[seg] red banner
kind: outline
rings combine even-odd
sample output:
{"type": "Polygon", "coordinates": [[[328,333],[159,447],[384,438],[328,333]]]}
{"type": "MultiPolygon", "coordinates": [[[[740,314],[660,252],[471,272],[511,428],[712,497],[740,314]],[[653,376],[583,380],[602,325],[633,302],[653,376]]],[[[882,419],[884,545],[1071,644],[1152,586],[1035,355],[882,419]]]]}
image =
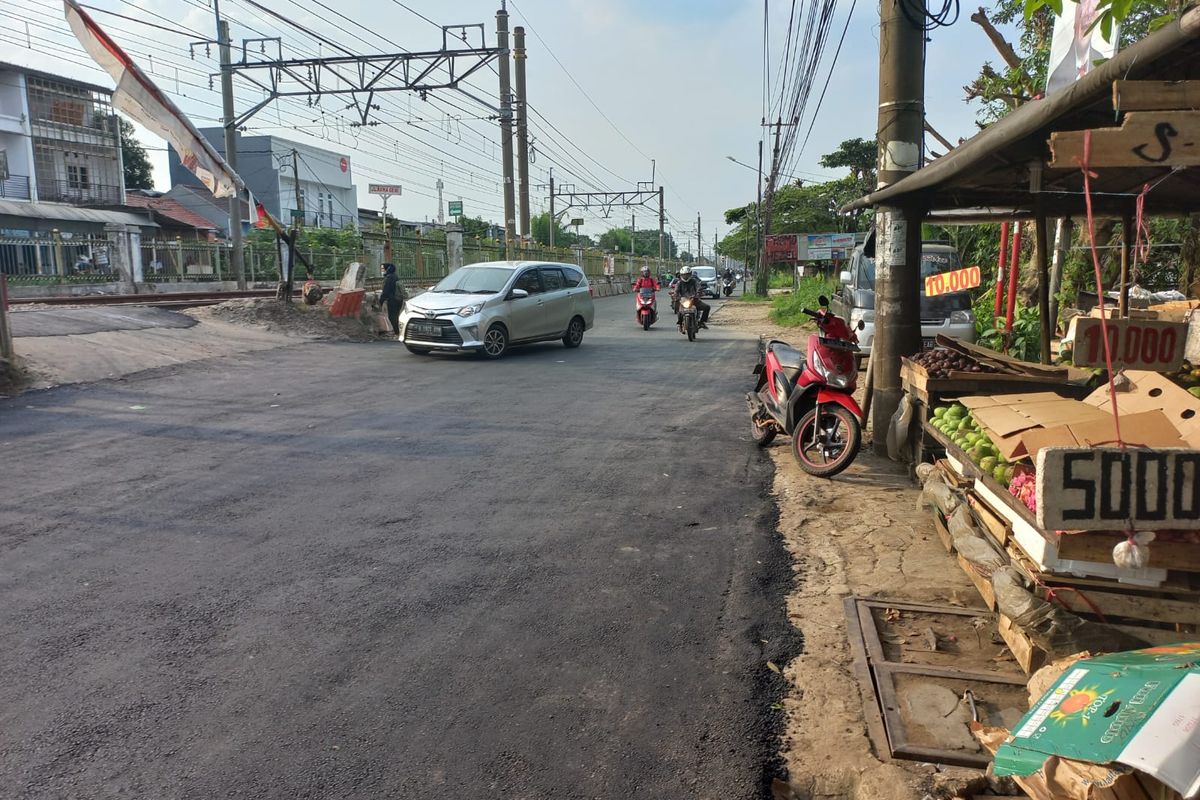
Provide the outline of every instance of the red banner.
{"type": "Polygon", "coordinates": [[[766,262],[794,261],[798,260],[798,236],[794,234],[786,234],[784,235],[769,235],[765,237],[766,262]]]}

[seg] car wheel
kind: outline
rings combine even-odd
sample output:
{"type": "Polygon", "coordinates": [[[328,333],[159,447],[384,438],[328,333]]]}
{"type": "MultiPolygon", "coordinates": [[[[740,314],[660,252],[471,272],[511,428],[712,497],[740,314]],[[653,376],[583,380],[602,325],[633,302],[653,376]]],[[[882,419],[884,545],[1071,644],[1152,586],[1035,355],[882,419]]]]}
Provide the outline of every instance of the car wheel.
{"type": "Polygon", "coordinates": [[[583,340],[585,329],[585,324],[583,319],[577,316],[572,319],[562,340],[565,347],[570,348],[574,348],[579,347],[583,340]]]}
{"type": "Polygon", "coordinates": [[[406,347],[410,353],[417,355],[427,355],[431,352],[430,348],[417,347],[412,345],[406,344],[406,347]]]}
{"type": "Polygon", "coordinates": [[[485,334],[481,351],[484,357],[493,360],[501,358],[508,349],[508,333],[503,325],[495,324],[489,328],[485,334]]]}

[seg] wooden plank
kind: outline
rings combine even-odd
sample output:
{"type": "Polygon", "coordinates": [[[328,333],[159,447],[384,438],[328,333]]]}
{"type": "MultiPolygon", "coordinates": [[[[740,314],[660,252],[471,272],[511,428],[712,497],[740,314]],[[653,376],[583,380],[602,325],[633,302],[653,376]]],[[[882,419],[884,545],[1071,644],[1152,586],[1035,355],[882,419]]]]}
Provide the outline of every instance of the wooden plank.
{"type": "Polygon", "coordinates": [[[939,511],[934,509],[932,513],[934,522],[934,526],[940,540],[948,553],[953,553],[953,541],[948,530],[948,528],[939,511]]]}
{"type": "MultiPolygon", "coordinates": [[[[1200,111],[1142,111],[1127,113],[1120,128],[1100,128],[1091,131],[1089,167],[1149,167],[1200,166],[1200,111]]],[[[1052,153],[1050,168],[1077,170],[1083,159],[1085,130],[1053,132],[1049,143],[1052,153]]]]}
{"type": "Polygon", "coordinates": [[[974,491],[967,493],[968,502],[976,516],[985,530],[1001,547],[1005,546],[1011,533],[1011,527],[1003,517],[992,510],[989,504],[981,498],[974,491]]]}
{"type": "Polygon", "coordinates": [[[1075,591],[1055,591],[1055,600],[1074,613],[1093,614],[1093,606],[1106,617],[1117,617],[1154,622],[1200,626],[1200,601],[1175,599],[1145,595],[1133,595],[1088,588],[1075,591]],[[1087,599],[1080,596],[1080,591],[1087,599]]]}
{"type": "MultiPolygon", "coordinates": [[[[1059,534],[1059,557],[1067,560],[1098,561],[1111,560],[1113,548],[1127,539],[1123,533],[1102,531],[1059,534]]],[[[1186,572],[1200,572],[1200,544],[1162,540],[1156,540],[1149,545],[1150,559],[1148,566],[1186,572]]]]}
{"type": "Polygon", "coordinates": [[[1113,109],[1119,112],[1200,109],[1200,80],[1156,81],[1117,80],[1113,82],[1113,109]]]}
{"type": "Polygon", "coordinates": [[[990,579],[986,576],[980,574],[962,555],[958,555],[957,560],[960,566],[975,586],[986,606],[990,610],[996,610],[996,599],[990,579]]]}
{"type": "Polygon", "coordinates": [[[998,631],[1019,664],[1026,674],[1031,674],[1042,666],[1045,662],[1046,654],[1021,630],[1006,616],[1000,613],[999,618],[998,631]]]}
{"type": "Polygon", "coordinates": [[[854,671],[859,687],[869,737],[875,756],[885,762],[890,760],[890,749],[880,710],[874,682],[868,661],[863,633],[859,618],[858,598],[852,596],[845,599],[844,606],[847,622],[847,631],[852,654],[854,671]]]}
{"type": "Polygon", "coordinates": [[[1169,645],[1196,640],[1196,633],[1182,633],[1178,631],[1159,628],[1152,628],[1144,626],[1119,624],[1111,626],[1131,635],[1141,638],[1155,646],[1169,645]]]}

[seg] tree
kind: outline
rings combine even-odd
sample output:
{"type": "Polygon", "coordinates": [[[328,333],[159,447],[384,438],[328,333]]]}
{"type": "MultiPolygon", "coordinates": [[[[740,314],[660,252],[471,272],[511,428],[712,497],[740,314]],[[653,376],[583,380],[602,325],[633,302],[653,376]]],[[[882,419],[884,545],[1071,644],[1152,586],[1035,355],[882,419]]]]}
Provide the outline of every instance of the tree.
{"type": "MultiPolygon", "coordinates": [[[[550,245],[551,218],[549,213],[545,212],[531,217],[531,235],[535,242],[544,245],[550,245]]],[[[555,245],[560,246],[573,241],[573,235],[556,218],[553,223],[555,245]]]]}
{"type": "Polygon", "coordinates": [[[835,151],[822,156],[819,162],[822,167],[829,168],[845,167],[850,169],[852,178],[862,183],[873,185],[875,181],[877,160],[877,144],[875,139],[852,138],[841,142],[835,151]]]}
{"type": "Polygon", "coordinates": [[[123,180],[126,189],[153,189],[152,167],[144,147],[137,139],[133,125],[123,118],[117,117],[118,122],[124,172],[123,180]]]}

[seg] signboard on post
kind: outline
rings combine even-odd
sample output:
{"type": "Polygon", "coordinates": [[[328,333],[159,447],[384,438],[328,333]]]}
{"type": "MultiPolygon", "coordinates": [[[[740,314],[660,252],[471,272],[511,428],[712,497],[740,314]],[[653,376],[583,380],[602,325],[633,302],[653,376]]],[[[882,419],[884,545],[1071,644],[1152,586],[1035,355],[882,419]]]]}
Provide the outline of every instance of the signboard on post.
{"type": "Polygon", "coordinates": [[[981,283],[981,270],[977,265],[959,270],[927,276],[924,280],[926,297],[932,297],[948,293],[959,292],[978,287],[981,283]]]}
{"type": "Polygon", "coordinates": [[[855,246],[856,241],[853,233],[824,233],[820,234],[807,234],[801,237],[800,248],[798,256],[799,260],[815,261],[844,260],[849,258],[855,246]]]}
{"type": "Polygon", "coordinates": [[[403,194],[401,185],[380,184],[370,183],[368,190],[370,194],[385,196],[394,196],[403,194]]]}
{"type": "Polygon", "coordinates": [[[581,227],[584,223],[584,218],[572,218],[570,224],[576,228],[581,227]]]}
{"type": "Polygon", "coordinates": [[[1200,530],[1200,451],[1180,448],[1152,449],[1108,447],[1072,448],[1046,447],[1037,456],[1037,517],[1039,526],[1046,530],[1200,530]]]}
{"type": "Polygon", "coordinates": [[[449,201],[448,206],[448,213],[452,216],[463,216],[463,205],[462,201],[449,201]]]}
{"type": "Polygon", "coordinates": [[[612,255],[607,255],[604,257],[605,261],[604,272],[606,276],[611,276],[615,274],[615,257],[612,255]]]}
{"type": "MultiPolygon", "coordinates": [[[[1107,329],[1113,369],[1133,369],[1167,373],[1177,371],[1184,361],[1189,326],[1185,323],[1151,320],[1127,319],[1107,319],[1107,329]]],[[[1073,341],[1072,361],[1075,366],[1093,368],[1106,368],[1103,322],[1100,318],[1078,317],[1072,320],[1073,341]]]]}
{"type": "Polygon", "coordinates": [[[794,234],[785,234],[783,235],[767,235],[764,240],[765,253],[767,262],[792,262],[798,260],[798,236],[794,234]]]}

